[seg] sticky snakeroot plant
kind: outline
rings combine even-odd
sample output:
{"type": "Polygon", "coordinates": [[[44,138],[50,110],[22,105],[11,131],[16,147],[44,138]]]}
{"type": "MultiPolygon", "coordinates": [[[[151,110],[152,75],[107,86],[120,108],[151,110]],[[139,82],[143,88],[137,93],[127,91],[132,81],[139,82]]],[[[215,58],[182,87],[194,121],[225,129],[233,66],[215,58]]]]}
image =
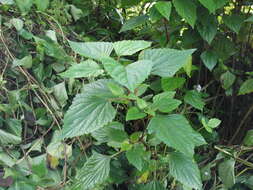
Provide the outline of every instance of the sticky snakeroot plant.
{"type": "MultiPolygon", "coordinates": [[[[143,40],[135,41],[119,41],[114,43],[106,42],[88,42],[84,43],[69,41],[70,46],[75,53],[87,59],[71,66],[68,70],[60,74],[63,78],[87,78],[90,82],[84,86],[80,93],[76,95],[64,118],[64,126],[58,139],[63,140],[80,136],[91,135],[98,145],[107,145],[101,149],[94,150],[92,156],[88,158],[82,168],[78,170],[75,178],[69,186],[69,189],[91,189],[110,182],[112,169],[116,167],[114,161],[118,163],[128,160],[127,167],[135,167],[135,173],[130,174],[135,176],[136,183],[146,183],[143,187],[157,187],[155,189],[166,189],[166,183],[171,180],[182,185],[183,189],[202,189],[202,185],[200,173],[198,166],[194,159],[194,148],[207,143],[201,135],[192,128],[184,113],[187,112],[187,105],[202,111],[205,103],[201,98],[201,94],[196,90],[187,91],[182,101],[178,99],[176,89],[180,87],[182,82],[179,77],[172,77],[177,73],[186,70],[187,66],[191,60],[191,56],[195,49],[185,50],[165,49],[150,49],[151,43],[143,40]],[[149,84],[149,79],[161,77],[163,89],[153,91],[160,84],[149,84]],[[127,56],[136,57],[137,61],[129,60],[127,56]],[[134,55],[139,52],[138,56],[134,55]]],[[[219,120],[215,119],[209,121],[202,116],[202,124],[209,132],[219,125],[219,120]]],[[[116,175],[120,175],[120,170],[116,171],[116,175]]]]}

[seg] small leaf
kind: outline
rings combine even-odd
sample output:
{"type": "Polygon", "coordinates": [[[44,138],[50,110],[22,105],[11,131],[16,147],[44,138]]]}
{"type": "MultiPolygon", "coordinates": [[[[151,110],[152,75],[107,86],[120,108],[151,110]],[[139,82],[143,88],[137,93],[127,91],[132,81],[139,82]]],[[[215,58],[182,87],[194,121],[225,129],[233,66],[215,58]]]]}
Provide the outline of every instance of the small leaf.
{"type": "Polygon", "coordinates": [[[48,8],[49,4],[49,0],[42,0],[44,1],[40,0],[34,0],[34,2],[36,6],[39,11],[44,11],[48,8]]]}
{"type": "Polygon", "coordinates": [[[14,59],[13,63],[13,67],[22,66],[25,68],[31,68],[32,66],[32,56],[30,55],[26,56],[24,58],[20,59],[14,59]]]}
{"type": "Polygon", "coordinates": [[[80,78],[85,77],[89,78],[92,77],[96,77],[100,75],[104,72],[97,63],[91,60],[87,60],[87,61],[82,62],[78,64],[74,64],[66,71],[60,74],[60,76],[68,78],[80,78]]]}
{"type": "Polygon", "coordinates": [[[114,98],[114,96],[107,87],[108,80],[98,80],[98,81],[85,85],[84,88],[83,93],[77,95],[74,99],[64,118],[64,125],[62,131],[62,138],[68,138],[90,133],[102,127],[110,122],[115,118],[116,112],[109,100],[110,98],[114,98]]]}
{"type": "Polygon", "coordinates": [[[211,71],[213,70],[213,69],[216,65],[218,61],[218,58],[214,51],[210,50],[208,50],[204,52],[201,55],[201,59],[206,67],[211,71]]]}
{"type": "Polygon", "coordinates": [[[253,22],[253,15],[251,16],[244,21],[246,22],[253,22]]]}
{"type": "Polygon", "coordinates": [[[144,50],[140,57],[141,60],[149,60],[153,62],[153,65],[151,74],[157,75],[163,77],[171,77],[181,68],[188,62],[190,57],[195,50],[196,49],[183,50],[179,50],[164,48],[166,49],[152,49],[144,50]]]}
{"type": "Polygon", "coordinates": [[[156,3],[155,6],[156,8],[162,16],[164,16],[169,22],[170,20],[171,9],[172,7],[171,2],[161,1],[160,1],[156,3]]]}
{"type": "Polygon", "coordinates": [[[69,41],[69,44],[73,51],[85,57],[101,61],[100,60],[105,57],[109,57],[113,49],[113,43],[107,42],[75,42],[69,41]]]}
{"type": "Polygon", "coordinates": [[[241,95],[248,94],[253,92],[253,79],[249,79],[245,81],[241,86],[238,94],[241,95]]]}
{"type": "Polygon", "coordinates": [[[242,15],[236,14],[235,14],[228,16],[229,15],[225,15],[223,18],[225,24],[232,30],[236,33],[238,34],[242,25],[244,21],[244,19],[242,15]]]}
{"type": "Polygon", "coordinates": [[[63,107],[65,106],[66,102],[68,99],[67,90],[66,92],[65,82],[62,82],[52,87],[53,91],[53,93],[55,97],[59,104],[63,107]]]}
{"type": "Polygon", "coordinates": [[[189,123],[185,118],[184,116],[176,114],[171,114],[173,115],[158,115],[152,118],[148,126],[148,132],[151,133],[155,133],[156,137],[167,145],[174,148],[179,151],[187,155],[192,157],[194,153],[194,147],[198,144],[203,144],[204,141],[202,136],[200,135],[196,132],[192,129],[189,123]],[[199,138],[195,138],[197,137],[197,133],[199,138]]]}
{"type": "Polygon", "coordinates": [[[139,16],[135,17],[134,17],[126,21],[121,28],[119,32],[122,33],[120,32],[124,32],[130,30],[131,30],[143,24],[148,20],[148,16],[144,15],[139,16]]]}
{"type": "Polygon", "coordinates": [[[213,118],[208,121],[208,126],[213,129],[218,127],[220,124],[221,122],[222,121],[216,118],[213,118]]]}
{"type": "Polygon", "coordinates": [[[136,107],[130,107],[132,108],[128,109],[126,117],[126,121],[135,120],[140,119],[146,117],[146,114],[142,112],[136,107]]]}
{"type": "Polygon", "coordinates": [[[232,159],[226,160],[223,162],[219,164],[218,169],[219,177],[220,177],[223,184],[227,189],[231,188],[235,183],[235,176],[234,172],[235,160],[231,158],[232,159]]]}
{"type": "Polygon", "coordinates": [[[123,96],[125,93],[125,91],[123,87],[121,86],[120,86],[114,82],[109,82],[107,86],[108,86],[108,87],[112,93],[113,95],[118,96],[123,96]]]}
{"type": "Polygon", "coordinates": [[[145,49],[151,46],[151,42],[149,42],[142,40],[130,41],[132,40],[123,40],[125,41],[120,41],[113,43],[113,46],[115,50],[117,55],[120,56],[132,55],[137,52],[141,50],[145,49]]]}
{"type": "Polygon", "coordinates": [[[193,106],[193,107],[202,111],[204,107],[205,104],[201,97],[201,94],[198,92],[194,90],[190,90],[192,91],[187,91],[186,95],[184,97],[184,101],[189,104],[193,106]]]}
{"type": "Polygon", "coordinates": [[[195,4],[193,1],[185,0],[173,0],[173,5],[174,3],[175,8],[179,15],[183,18],[190,24],[193,29],[195,24],[195,23],[197,19],[197,8],[195,4]]]}
{"type": "Polygon", "coordinates": [[[110,165],[111,157],[107,156],[94,152],[92,156],[88,159],[82,168],[82,169],[79,170],[76,177],[76,181],[73,186],[72,188],[75,189],[81,189],[85,190],[92,189],[96,185],[101,183],[105,181],[109,176],[110,169],[110,165]]]}
{"type": "Polygon", "coordinates": [[[171,175],[177,180],[183,184],[187,187],[198,189],[202,189],[202,184],[200,174],[200,170],[199,172],[198,166],[192,158],[188,157],[183,154],[178,152],[174,152],[169,154],[169,170],[171,175]]]}
{"type": "Polygon", "coordinates": [[[183,66],[183,68],[189,78],[191,77],[192,67],[192,58],[191,55],[188,59],[187,63],[183,66]]]}
{"type": "Polygon", "coordinates": [[[222,85],[222,87],[226,90],[230,88],[233,84],[234,83],[236,78],[235,75],[228,71],[224,73],[223,73],[220,78],[222,85]]]}
{"type": "Polygon", "coordinates": [[[246,135],[243,140],[243,144],[246,146],[251,147],[253,146],[253,130],[252,129],[247,131],[246,135]]]}
{"type": "Polygon", "coordinates": [[[24,24],[23,20],[16,18],[14,18],[10,20],[10,23],[14,26],[17,31],[19,31],[23,29],[24,24]]]}
{"type": "Polygon", "coordinates": [[[171,77],[167,78],[162,78],[161,82],[162,88],[165,91],[172,91],[178,88],[181,88],[184,84],[186,80],[185,78],[177,77],[171,77]]]}
{"type": "Polygon", "coordinates": [[[152,68],[152,62],[150,61],[144,60],[133,63],[125,67],[116,61],[111,58],[107,58],[102,60],[103,66],[104,64],[105,69],[111,76],[115,81],[126,87],[132,92],[147,78],[148,78],[152,68]]]}
{"type": "Polygon", "coordinates": [[[27,14],[30,10],[33,4],[33,0],[16,0],[16,3],[18,7],[22,13],[23,14],[27,14]]]}

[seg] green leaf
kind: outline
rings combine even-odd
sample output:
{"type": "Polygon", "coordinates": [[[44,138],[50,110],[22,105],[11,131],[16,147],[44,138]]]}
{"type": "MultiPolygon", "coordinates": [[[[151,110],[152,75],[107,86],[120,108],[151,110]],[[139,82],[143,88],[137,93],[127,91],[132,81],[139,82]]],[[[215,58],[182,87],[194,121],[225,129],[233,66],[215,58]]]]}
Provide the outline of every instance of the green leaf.
{"type": "Polygon", "coordinates": [[[82,168],[78,172],[76,178],[77,182],[73,185],[72,189],[81,189],[85,190],[92,189],[96,185],[101,183],[105,181],[109,176],[110,169],[110,165],[111,157],[107,156],[94,152],[92,156],[88,159],[82,168]]]}
{"type": "Polygon", "coordinates": [[[147,78],[148,78],[152,68],[152,63],[151,61],[143,60],[130,64],[125,67],[113,59],[111,58],[106,58],[108,59],[103,59],[102,62],[104,66],[105,69],[115,81],[126,87],[132,92],[147,78]]]}
{"type": "Polygon", "coordinates": [[[97,63],[92,60],[87,60],[78,64],[74,64],[66,71],[60,74],[60,76],[68,78],[79,78],[86,77],[88,78],[92,77],[96,77],[100,75],[104,72],[97,63]]]}
{"type": "Polygon", "coordinates": [[[21,137],[14,135],[10,133],[6,132],[5,131],[0,129],[0,142],[3,144],[19,144],[21,141],[21,137]]]}
{"type": "Polygon", "coordinates": [[[224,73],[223,73],[220,78],[222,85],[222,87],[226,90],[230,88],[233,84],[234,83],[236,78],[235,75],[228,71],[224,73]]]}
{"type": "Polygon", "coordinates": [[[19,31],[23,29],[24,24],[23,20],[16,18],[14,18],[10,20],[10,23],[14,26],[17,31],[19,31]]]}
{"type": "Polygon", "coordinates": [[[5,153],[0,151],[0,163],[4,163],[2,164],[6,165],[10,167],[13,167],[15,165],[16,161],[16,160],[12,158],[12,157],[5,153]]]}
{"type": "Polygon", "coordinates": [[[182,102],[179,100],[178,100],[171,98],[160,98],[162,99],[155,100],[153,104],[150,105],[151,109],[156,110],[157,108],[160,112],[167,113],[168,113],[176,109],[182,102]]]}
{"type": "Polygon", "coordinates": [[[171,2],[161,1],[160,1],[156,3],[155,6],[156,8],[162,16],[164,16],[169,22],[170,20],[170,16],[172,7],[171,2]]]}
{"type": "Polygon", "coordinates": [[[142,112],[136,107],[130,107],[132,108],[128,109],[126,117],[126,121],[135,120],[140,119],[146,117],[146,114],[142,112]]]}
{"type": "Polygon", "coordinates": [[[99,144],[104,143],[108,143],[109,146],[118,147],[120,147],[122,142],[128,139],[128,135],[127,134],[124,130],[124,126],[121,123],[117,122],[111,122],[111,123],[91,133],[92,136],[97,140],[99,144]]]}
{"type": "Polygon", "coordinates": [[[105,57],[109,57],[113,49],[113,43],[107,42],[77,42],[69,41],[69,44],[73,51],[76,53],[85,57],[101,61],[100,60],[105,57]]]}
{"type": "Polygon", "coordinates": [[[113,43],[113,46],[117,55],[119,56],[123,56],[132,55],[139,51],[147,48],[150,47],[152,42],[148,42],[143,40],[134,40],[136,41],[128,40],[122,40],[124,41],[120,41],[113,43]]]}
{"type": "Polygon", "coordinates": [[[195,23],[197,18],[197,8],[194,2],[193,1],[185,0],[173,0],[173,5],[174,3],[175,8],[179,15],[183,18],[194,28],[195,23]]]}
{"type": "Polygon", "coordinates": [[[240,88],[239,91],[238,95],[242,95],[252,93],[253,91],[253,79],[249,79],[244,82],[243,83],[240,88]]]}
{"type": "Polygon", "coordinates": [[[217,7],[215,2],[213,1],[215,0],[199,0],[200,3],[210,11],[210,13],[214,13],[216,9],[216,7],[217,7]]]}
{"type": "Polygon", "coordinates": [[[155,133],[155,134],[158,139],[162,141],[169,146],[174,148],[179,151],[187,155],[192,157],[194,153],[194,148],[196,144],[202,144],[204,141],[200,134],[196,139],[198,133],[194,131],[191,127],[189,123],[185,118],[184,116],[176,114],[171,114],[173,115],[158,115],[152,118],[148,126],[148,132],[151,133],[155,133]]]}
{"type": "Polygon", "coordinates": [[[137,190],[166,190],[164,186],[158,181],[154,181],[150,182],[144,185],[137,190]]]}
{"type": "Polygon", "coordinates": [[[213,69],[216,65],[218,61],[218,58],[215,52],[211,50],[208,50],[204,52],[201,55],[201,59],[206,67],[211,71],[213,70],[213,69]]]}
{"type": "Polygon", "coordinates": [[[246,135],[243,140],[243,144],[246,146],[251,147],[253,146],[253,130],[252,129],[247,131],[246,135]]]}
{"type": "Polygon", "coordinates": [[[208,42],[209,46],[210,45],[217,33],[218,23],[217,18],[213,15],[206,14],[205,12],[199,15],[199,22],[197,26],[198,31],[203,39],[208,42]]]}
{"type": "Polygon", "coordinates": [[[18,7],[22,13],[23,14],[27,14],[30,10],[33,4],[33,0],[15,0],[18,7]]]}
{"type": "Polygon", "coordinates": [[[125,92],[124,88],[123,87],[119,85],[114,82],[109,82],[107,86],[108,86],[108,87],[112,93],[113,95],[118,96],[124,96],[125,92]]]}
{"type": "Polygon", "coordinates": [[[191,55],[188,59],[187,63],[183,66],[183,68],[189,78],[191,77],[192,67],[192,58],[191,55]]]}
{"type": "Polygon", "coordinates": [[[165,91],[172,91],[178,88],[181,88],[184,84],[186,80],[185,78],[177,77],[171,77],[167,78],[162,78],[161,82],[162,88],[165,91]]]}
{"type": "Polygon", "coordinates": [[[235,14],[228,16],[229,15],[225,15],[223,18],[225,25],[229,26],[227,27],[229,28],[233,31],[238,34],[242,25],[244,21],[244,17],[242,15],[236,14],[235,14]]]}
{"type": "Polygon", "coordinates": [[[0,0],[0,4],[1,3],[4,5],[10,5],[14,4],[14,0],[0,0]]]}
{"type": "Polygon", "coordinates": [[[146,153],[146,151],[144,145],[140,144],[135,145],[132,149],[131,149],[126,152],[126,156],[129,162],[133,165],[140,171],[142,170],[144,162],[143,158],[146,153]]]}
{"type": "Polygon", "coordinates": [[[187,63],[190,57],[195,50],[195,49],[184,50],[166,49],[147,49],[149,50],[144,50],[143,54],[140,55],[140,59],[145,60],[150,60],[153,62],[153,66],[151,74],[158,75],[162,77],[171,77],[181,68],[187,63]]]}
{"type": "Polygon", "coordinates": [[[169,154],[169,171],[172,176],[177,180],[187,187],[198,189],[202,189],[202,184],[200,174],[200,170],[199,172],[198,166],[192,158],[188,157],[183,154],[178,152],[174,152],[169,154]]]}
{"type": "Polygon", "coordinates": [[[21,59],[14,59],[13,63],[13,67],[22,66],[25,68],[31,68],[32,66],[32,57],[33,56],[29,55],[24,57],[21,59]]]}
{"type": "Polygon", "coordinates": [[[201,96],[202,95],[198,92],[194,90],[190,90],[192,91],[187,91],[186,95],[184,97],[184,101],[189,104],[195,108],[200,110],[202,111],[204,107],[205,103],[202,99],[201,96]]]}
{"type": "Polygon", "coordinates": [[[58,102],[62,107],[65,106],[66,102],[68,99],[67,90],[66,92],[65,82],[62,82],[52,87],[53,93],[55,97],[58,102]]]}
{"type": "Polygon", "coordinates": [[[149,17],[146,15],[142,15],[140,16],[134,17],[126,21],[121,28],[119,32],[122,33],[120,32],[124,32],[130,30],[131,30],[145,23],[147,22],[145,21],[147,21],[149,17]]]}
{"type": "Polygon", "coordinates": [[[65,115],[64,120],[64,125],[62,131],[62,138],[67,138],[72,137],[79,136],[90,133],[102,127],[113,120],[116,114],[115,110],[111,104],[110,99],[114,97],[107,87],[108,80],[99,80],[84,86],[84,91],[76,96],[73,101],[72,104],[65,115]]]}
{"type": "Polygon", "coordinates": [[[235,160],[231,158],[232,159],[226,160],[223,162],[219,164],[218,169],[218,173],[224,186],[229,189],[230,188],[235,184],[235,176],[234,172],[235,160]]]}
{"type": "Polygon", "coordinates": [[[253,15],[251,16],[244,21],[246,22],[253,22],[253,15]]]}
{"type": "Polygon", "coordinates": [[[49,0],[42,0],[44,1],[38,0],[34,0],[34,2],[36,6],[39,11],[44,11],[48,8],[49,4],[49,0]]]}

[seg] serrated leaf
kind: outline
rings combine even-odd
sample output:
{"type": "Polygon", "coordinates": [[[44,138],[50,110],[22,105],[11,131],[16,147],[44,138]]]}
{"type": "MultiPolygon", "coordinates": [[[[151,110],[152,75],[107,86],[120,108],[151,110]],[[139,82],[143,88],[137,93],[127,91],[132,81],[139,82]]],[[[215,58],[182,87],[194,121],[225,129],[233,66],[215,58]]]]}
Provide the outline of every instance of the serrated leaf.
{"type": "Polygon", "coordinates": [[[131,30],[143,24],[148,20],[148,16],[146,15],[142,15],[140,16],[134,17],[126,21],[121,28],[119,32],[122,33],[120,32],[124,32],[130,30],[131,30]]]}
{"type": "Polygon", "coordinates": [[[185,78],[177,77],[171,77],[169,78],[162,78],[161,82],[162,88],[165,91],[172,91],[178,88],[182,87],[186,80],[185,78]]]}
{"type": "Polygon", "coordinates": [[[193,1],[185,0],[173,0],[173,3],[178,14],[183,18],[194,28],[195,23],[197,18],[197,8],[194,2],[193,1]]]}
{"type": "Polygon", "coordinates": [[[143,54],[140,55],[140,59],[143,60],[150,60],[153,62],[153,66],[151,74],[157,75],[163,77],[171,77],[181,68],[186,64],[192,54],[195,50],[195,49],[184,50],[166,49],[147,49],[149,50],[144,50],[143,54]]]}
{"type": "Polygon", "coordinates": [[[171,2],[161,1],[160,1],[156,3],[155,6],[156,8],[162,16],[164,16],[169,22],[170,20],[170,16],[172,7],[171,2]]]}
{"type": "Polygon", "coordinates": [[[152,118],[148,126],[148,132],[151,133],[155,133],[156,137],[160,140],[162,141],[169,146],[174,148],[179,151],[187,155],[192,157],[194,153],[194,147],[198,144],[202,144],[204,140],[202,139],[200,134],[197,139],[195,134],[199,134],[198,133],[194,131],[191,127],[189,123],[185,118],[184,116],[177,114],[174,114],[170,115],[158,115],[152,118]]]}
{"type": "Polygon", "coordinates": [[[136,107],[130,107],[132,108],[128,109],[126,116],[126,121],[135,120],[140,119],[146,117],[146,114],[142,112],[136,107]]]}
{"type": "Polygon", "coordinates": [[[107,42],[77,42],[69,41],[69,44],[73,51],[85,57],[101,61],[100,60],[105,57],[109,57],[113,49],[113,43],[107,42]]]}
{"type": "Polygon", "coordinates": [[[218,58],[215,52],[211,50],[208,50],[204,52],[201,55],[201,59],[206,67],[211,71],[213,70],[213,69],[216,65],[218,61],[218,58]]]}
{"type": "Polygon", "coordinates": [[[184,97],[184,101],[189,104],[195,108],[200,110],[202,111],[204,107],[205,103],[202,99],[201,96],[202,95],[198,92],[194,90],[190,90],[192,91],[187,91],[186,95],[184,97]]]}
{"type": "Polygon", "coordinates": [[[242,25],[244,21],[244,17],[242,15],[236,14],[235,14],[228,16],[229,15],[225,15],[223,18],[225,25],[226,25],[233,31],[238,34],[242,25]]]}
{"type": "Polygon", "coordinates": [[[242,95],[252,93],[253,91],[253,79],[249,79],[244,82],[243,83],[240,88],[239,91],[238,95],[242,95]]]}
{"type": "Polygon", "coordinates": [[[234,83],[236,78],[235,75],[228,71],[224,73],[223,73],[220,78],[222,85],[222,87],[226,90],[230,88],[233,84],[234,83]]]}
{"type": "Polygon", "coordinates": [[[77,78],[88,77],[88,78],[92,77],[96,77],[100,75],[104,72],[97,63],[91,60],[87,60],[87,61],[82,62],[78,64],[74,64],[66,71],[60,74],[60,76],[68,78],[77,78]]]}
{"type": "Polygon", "coordinates": [[[92,188],[96,186],[95,185],[99,184],[105,181],[109,176],[110,169],[110,165],[111,157],[107,156],[94,152],[92,156],[88,159],[84,165],[78,172],[76,178],[77,182],[73,185],[72,189],[80,189],[87,190],[92,188]]]}
{"type": "Polygon", "coordinates": [[[74,99],[64,118],[64,125],[62,131],[62,138],[68,138],[90,133],[102,127],[113,120],[116,114],[116,112],[111,103],[109,99],[114,97],[107,87],[108,80],[99,80],[84,86],[84,89],[82,93],[77,95],[74,99]]]}
{"type": "Polygon", "coordinates": [[[133,165],[140,171],[142,170],[143,166],[144,163],[143,158],[145,154],[146,153],[145,148],[142,144],[138,144],[136,145],[131,149],[126,152],[126,156],[129,162],[133,165]]]}
{"type": "Polygon", "coordinates": [[[220,177],[222,182],[225,187],[229,189],[230,188],[235,184],[235,176],[234,172],[235,160],[231,158],[232,159],[226,160],[223,162],[219,164],[218,169],[219,177],[220,177]]]}
{"type": "Polygon", "coordinates": [[[132,92],[147,78],[148,78],[152,68],[152,62],[147,60],[144,60],[138,61],[129,65],[125,67],[113,59],[111,58],[106,58],[108,59],[103,59],[102,62],[106,71],[108,72],[115,81],[126,87],[132,92]]]}
{"type": "Polygon", "coordinates": [[[143,40],[134,40],[136,41],[130,40],[122,40],[124,41],[120,41],[113,43],[113,46],[115,51],[118,56],[123,56],[132,55],[137,52],[139,51],[147,48],[150,47],[152,42],[148,42],[143,40]]]}
{"type": "Polygon", "coordinates": [[[169,154],[169,171],[172,176],[177,180],[187,187],[198,189],[200,189],[202,188],[202,184],[200,174],[200,170],[199,172],[198,166],[195,162],[191,157],[188,157],[183,154],[178,152],[174,152],[169,154]]]}

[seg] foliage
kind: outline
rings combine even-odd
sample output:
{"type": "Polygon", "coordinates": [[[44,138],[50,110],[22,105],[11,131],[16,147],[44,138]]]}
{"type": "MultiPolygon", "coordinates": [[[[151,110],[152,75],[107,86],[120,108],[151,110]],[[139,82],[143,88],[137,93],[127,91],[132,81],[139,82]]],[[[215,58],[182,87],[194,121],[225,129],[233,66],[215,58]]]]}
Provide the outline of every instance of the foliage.
{"type": "Polygon", "coordinates": [[[0,0],[0,165],[0,189],[33,189],[100,190],[105,189],[158,190],[173,189],[177,190],[204,189],[220,190],[227,189],[253,189],[252,160],[252,126],[253,102],[252,98],[253,86],[253,3],[248,0],[167,0],[50,0],[0,0]]]}

